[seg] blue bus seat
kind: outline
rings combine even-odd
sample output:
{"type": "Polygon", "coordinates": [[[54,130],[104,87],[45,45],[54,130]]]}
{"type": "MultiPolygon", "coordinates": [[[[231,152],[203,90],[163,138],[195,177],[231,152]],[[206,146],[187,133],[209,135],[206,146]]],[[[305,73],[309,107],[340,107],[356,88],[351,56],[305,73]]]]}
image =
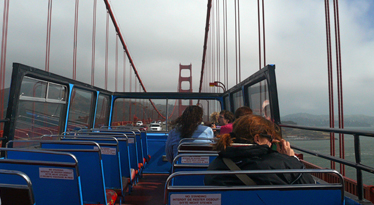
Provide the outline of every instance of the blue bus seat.
{"type": "MultiPolygon", "coordinates": [[[[72,136],[65,136],[65,138],[72,138],[86,140],[91,140],[86,138],[94,138],[94,140],[97,140],[101,138],[105,139],[108,138],[113,138],[117,139],[119,152],[121,163],[121,172],[123,179],[123,186],[129,190],[130,192],[136,181],[136,171],[137,169],[132,168],[131,165],[131,155],[128,140],[129,142],[128,138],[125,134],[119,133],[101,133],[94,132],[90,133],[75,133],[78,135],[72,136]]],[[[135,163],[132,164],[136,164],[136,161],[135,163]]],[[[138,166],[133,165],[136,167],[138,166]]]]}
{"type": "MultiPolygon", "coordinates": [[[[173,161],[172,168],[172,173],[182,171],[206,171],[209,165],[218,155],[218,153],[210,154],[191,154],[185,153],[187,154],[180,154],[175,157],[173,161]]],[[[196,185],[204,185],[204,176],[202,175],[185,175],[187,176],[182,176],[174,177],[172,181],[172,185],[183,185],[187,186],[196,185]]]]}
{"type": "Polygon", "coordinates": [[[35,203],[34,194],[31,181],[29,177],[24,173],[19,171],[11,170],[0,170],[0,196],[2,205],[13,204],[17,204],[34,205],[35,203]]]}
{"type": "Polygon", "coordinates": [[[100,145],[95,142],[89,141],[54,141],[40,141],[41,148],[47,150],[63,152],[67,152],[73,154],[77,159],[79,163],[79,168],[81,176],[82,187],[82,191],[84,204],[93,204],[97,203],[102,204],[110,204],[111,198],[117,198],[117,193],[106,190],[105,185],[105,181],[102,158],[100,145]]]}
{"type": "MultiPolygon", "coordinates": [[[[98,134],[105,135],[109,135],[120,134],[125,135],[129,138],[128,145],[129,143],[129,148],[131,155],[131,167],[135,170],[137,175],[141,176],[142,170],[143,169],[145,164],[145,160],[144,155],[142,151],[143,149],[143,145],[141,135],[139,130],[135,131],[134,131],[130,129],[124,129],[124,130],[117,128],[119,129],[107,129],[101,128],[99,129],[93,129],[92,132],[82,132],[89,135],[98,134]]],[[[78,132],[77,131],[77,135],[80,135],[81,132],[78,132]]]]}
{"type": "Polygon", "coordinates": [[[296,170],[264,170],[218,171],[177,172],[170,175],[167,180],[165,186],[165,192],[164,204],[188,204],[192,203],[199,204],[234,204],[238,205],[251,204],[266,204],[270,205],[277,204],[283,204],[294,205],[305,204],[340,205],[344,204],[344,181],[342,176],[335,170],[319,169],[310,169],[296,170]],[[189,175],[209,175],[250,174],[263,174],[286,173],[292,173],[290,172],[299,173],[301,172],[306,173],[320,172],[318,173],[333,173],[339,176],[340,180],[340,183],[332,184],[306,184],[284,185],[268,185],[238,186],[172,186],[171,182],[174,177],[189,175]]]}
{"type": "Polygon", "coordinates": [[[78,161],[72,154],[68,153],[57,152],[38,150],[32,150],[8,148],[0,148],[0,151],[5,151],[5,159],[0,159],[0,169],[15,170],[21,171],[28,175],[32,182],[35,200],[36,204],[41,205],[48,205],[53,204],[57,205],[74,204],[83,204],[80,175],[78,168],[78,161]],[[55,185],[59,183],[59,187],[55,185]]]}
{"type": "Polygon", "coordinates": [[[112,189],[116,191],[119,196],[124,197],[124,190],[127,189],[128,183],[128,179],[123,177],[122,176],[120,155],[118,145],[118,140],[112,136],[112,138],[108,137],[102,138],[96,137],[91,137],[87,138],[83,137],[78,138],[74,138],[74,136],[66,136],[60,140],[64,141],[93,141],[99,144],[100,147],[103,164],[105,183],[106,189],[112,189]],[[126,185],[125,189],[123,185],[126,185]]]}
{"type": "Polygon", "coordinates": [[[146,132],[146,135],[147,153],[152,157],[148,159],[147,167],[144,171],[144,173],[168,173],[169,175],[171,168],[171,164],[166,160],[165,155],[165,144],[167,139],[168,133],[158,132],[146,132]]]}

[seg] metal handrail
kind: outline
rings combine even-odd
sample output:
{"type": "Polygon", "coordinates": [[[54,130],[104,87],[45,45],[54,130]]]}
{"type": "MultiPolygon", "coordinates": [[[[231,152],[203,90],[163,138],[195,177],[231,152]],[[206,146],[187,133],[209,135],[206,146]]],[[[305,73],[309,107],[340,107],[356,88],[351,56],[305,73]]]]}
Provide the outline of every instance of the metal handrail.
{"type": "Polygon", "coordinates": [[[297,150],[305,152],[312,155],[330,160],[336,162],[352,167],[356,169],[357,187],[357,195],[359,200],[363,200],[364,196],[363,185],[362,170],[366,171],[370,173],[374,174],[374,168],[366,165],[361,164],[361,160],[360,141],[359,136],[374,137],[374,133],[370,132],[366,132],[358,130],[353,130],[333,128],[324,128],[305,126],[279,124],[280,127],[293,128],[314,131],[328,132],[331,133],[331,132],[335,133],[353,135],[354,137],[354,144],[355,162],[331,156],[325,155],[309,150],[297,147],[298,146],[290,146],[297,150]]]}
{"type": "Polygon", "coordinates": [[[344,180],[342,175],[338,171],[329,169],[290,169],[284,170],[251,170],[229,171],[225,171],[221,170],[217,171],[190,171],[192,172],[184,171],[176,172],[171,174],[167,179],[165,184],[164,195],[164,204],[167,204],[168,196],[168,190],[184,190],[184,191],[192,189],[196,191],[205,191],[212,190],[216,191],[233,190],[248,190],[281,189],[288,190],[286,189],[304,188],[335,187],[340,188],[341,192],[341,201],[345,200],[344,199],[344,180]],[[180,176],[197,175],[225,175],[248,174],[277,174],[280,173],[332,173],[337,175],[340,181],[340,185],[332,184],[305,184],[283,185],[263,185],[241,186],[179,186],[170,186],[170,183],[174,177],[180,176]]]}
{"type": "MultiPolygon", "coordinates": [[[[16,175],[20,177],[25,180],[25,181],[27,185],[24,185],[27,187],[29,195],[30,202],[33,204],[35,203],[35,201],[33,189],[31,181],[29,177],[24,173],[20,171],[14,170],[7,170],[1,169],[0,172],[0,174],[9,175],[16,175]]],[[[24,187],[21,185],[13,184],[8,187],[15,187],[20,186],[24,187]]]]}

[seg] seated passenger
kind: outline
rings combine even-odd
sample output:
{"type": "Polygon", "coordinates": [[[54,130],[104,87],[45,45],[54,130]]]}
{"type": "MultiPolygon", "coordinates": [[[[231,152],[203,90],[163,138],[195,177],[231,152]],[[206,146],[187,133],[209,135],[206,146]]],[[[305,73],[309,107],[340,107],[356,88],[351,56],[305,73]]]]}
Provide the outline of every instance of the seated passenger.
{"type": "Polygon", "coordinates": [[[237,111],[236,109],[234,116],[235,114],[235,120],[239,119],[242,116],[247,115],[251,115],[253,113],[252,109],[247,106],[244,106],[237,108],[237,111]]]}
{"type": "Polygon", "coordinates": [[[232,132],[233,127],[233,124],[232,124],[235,119],[234,114],[231,112],[226,110],[222,110],[220,113],[219,118],[219,124],[221,125],[220,129],[220,133],[221,135],[232,132]]]}
{"type": "MultiPolygon", "coordinates": [[[[234,122],[232,133],[219,136],[219,140],[213,149],[220,151],[219,156],[209,165],[208,170],[231,170],[222,159],[226,158],[230,159],[242,170],[263,170],[286,169],[303,169],[304,165],[300,162],[298,158],[294,156],[294,151],[290,148],[290,144],[279,136],[275,124],[260,116],[252,115],[244,115],[234,122]],[[270,148],[274,142],[277,142],[277,152],[270,148]]],[[[275,185],[316,183],[309,173],[304,173],[286,174],[280,173],[278,174],[259,174],[247,175],[258,185],[275,185]]],[[[223,186],[238,185],[245,185],[236,175],[205,175],[205,185],[219,185],[223,186]]]]}
{"type": "MultiPolygon", "coordinates": [[[[167,159],[171,164],[174,158],[178,153],[177,149],[179,145],[179,141],[184,138],[209,138],[213,139],[214,136],[213,131],[210,127],[205,126],[201,124],[203,115],[203,109],[198,106],[190,106],[185,109],[182,115],[175,120],[172,124],[176,127],[170,131],[167,138],[165,150],[167,159]]],[[[204,140],[198,140],[204,142],[211,142],[204,140]]]]}

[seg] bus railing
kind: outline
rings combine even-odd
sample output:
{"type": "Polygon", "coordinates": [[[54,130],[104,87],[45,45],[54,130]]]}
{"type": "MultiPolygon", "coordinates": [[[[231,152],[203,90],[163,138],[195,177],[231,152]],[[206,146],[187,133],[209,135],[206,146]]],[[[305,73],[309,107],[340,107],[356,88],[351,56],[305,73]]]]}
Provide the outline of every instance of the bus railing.
{"type": "MultiPolygon", "coordinates": [[[[374,174],[374,167],[372,167],[362,164],[361,163],[360,136],[374,137],[374,133],[361,131],[357,130],[353,130],[333,128],[324,128],[305,126],[289,125],[283,124],[279,124],[279,127],[300,129],[312,131],[316,131],[334,133],[353,135],[354,139],[354,146],[355,162],[328,155],[320,154],[320,153],[309,150],[295,146],[291,146],[292,148],[312,155],[330,160],[336,162],[352,167],[356,169],[357,185],[357,196],[360,201],[364,199],[364,189],[363,182],[362,171],[365,171],[374,174]]],[[[373,197],[368,196],[370,200],[373,197]]]]}

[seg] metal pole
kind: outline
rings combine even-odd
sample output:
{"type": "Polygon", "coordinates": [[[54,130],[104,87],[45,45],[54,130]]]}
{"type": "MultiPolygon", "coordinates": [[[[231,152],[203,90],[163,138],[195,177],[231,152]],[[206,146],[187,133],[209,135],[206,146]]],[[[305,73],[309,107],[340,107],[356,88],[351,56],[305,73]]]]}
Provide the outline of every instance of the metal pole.
{"type": "MultiPolygon", "coordinates": [[[[363,187],[362,174],[362,170],[358,168],[356,168],[357,186],[357,194],[358,198],[360,201],[363,200],[363,187]]],[[[361,156],[359,135],[355,134],[357,135],[354,135],[354,144],[355,158],[356,164],[360,164],[361,162],[361,156]]]]}

